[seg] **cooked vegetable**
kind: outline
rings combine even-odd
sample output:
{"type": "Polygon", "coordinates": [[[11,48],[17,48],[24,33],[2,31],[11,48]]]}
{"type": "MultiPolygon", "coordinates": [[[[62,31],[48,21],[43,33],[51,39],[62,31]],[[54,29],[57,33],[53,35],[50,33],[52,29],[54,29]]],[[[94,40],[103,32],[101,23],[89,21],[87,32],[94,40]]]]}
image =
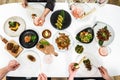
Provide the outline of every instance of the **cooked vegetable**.
{"type": "Polygon", "coordinates": [[[75,63],[74,66],[75,69],[78,69],[79,68],[79,64],[77,63],[75,63]]]}
{"type": "Polygon", "coordinates": [[[93,37],[92,33],[91,33],[87,31],[83,31],[79,33],[78,33],[76,37],[76,39],[84,43],[89,43],[93,38],[93,37]]]}
{"type": "Polygon", "coordinates": [[[9,26],[11,27],[15,27],[16,23],[15,25],[15,22],[9,21],[9,26]]]}
{"type": "Polygon", "coordinates": [[[15,21],[11,22],[13,21],[9,21],[8,25],[9,23],[9,28],[13,31],[17,31],[20,25],[21,24],[15,21]]]}
{"type": "Polygon", "coordinates": [[[64,10],[61,10],[60,14],[58,16],[55,24],[58,29],[62,29],[63,24],[65,16],[65,14],[64,10]]]}
{"type": "Polygon", "coordinates": [[[39,44],[44,46],[45,45],[50,45],[50,43],[44,39],[41,39],[39,42],[39,44]]]}
{"type": "Polygon", "coordinates": [[[102,46],[104,41],[108,41],[111,35],[108,29],[107,30],[107,26],[103,27],[105,28],[99,29],[99,31],[97,33],[97,37],[99,40],[99,45],[102,46]]]}
{"type": "Polygon", "coordinates": [[[82,45],[78,45],[75,47],[75,51],[80,54],[81,53],[82,53],[84,49],[82,45]]]}
{"type": "Polygon", "coordinates": [[[55,41],[56,41],[58,48],[64,50],[62,49],[67,49],[67,51],[70,44],[70,40],[68,35],[65,35],[65,33],[59,33],[60,36],[58,38],[57,37],[55,41]]]}
{"type": "Polygon", "coordinates": [[[102,46],[104,42],[105,41],[99,40],[99,45],[102,46]]]}
{"type": "Polygon", "coordinates": [[[85,59],[84,61],[83,59],[83,62],[85,66],[87,69],[88,70],[90,71],[92,68],[91,63],[89,59],[85,59]]]}
{"type": "Polygon", "coordinates": [[[34,56],[30,55],[27,56],[27,57],[30,61],[35,62],[36,60],[36,58],[34,56]]]}
{"type": "Polygon", "coordinates": [[[34,42],[35,41],[37,37],[34,35],[31,36],[31,41],[34,42]]]}

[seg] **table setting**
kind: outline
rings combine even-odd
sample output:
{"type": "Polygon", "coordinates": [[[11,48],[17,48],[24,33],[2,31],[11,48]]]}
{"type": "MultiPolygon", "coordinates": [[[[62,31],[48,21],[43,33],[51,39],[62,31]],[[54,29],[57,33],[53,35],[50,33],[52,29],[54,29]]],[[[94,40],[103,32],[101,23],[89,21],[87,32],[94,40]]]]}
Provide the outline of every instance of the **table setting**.
{"type": "Polygon", "coordinates": [[[116,63],[114,62],[119,62],[119,56],[118,58],[119,53],[120,45],[119,43],[120,39],[119,37],[117,37],[119,33],[119,23],[116,19],[118,16],[120,20],[120,17],[118,13],[118,15],[114,15],[114,17],[110,16],[112,14],[110,10],[108,10],[108,7],[111,7],[112,10],[116,10],[113,12],[116,13],[118,8],[119,12],[120,12],[120,7],[108,4],[107,5],[107,1],[97,0],[91,0],[89,1],[93,1],[90,3],[88,2],[89,0],[74,0],[77,4],[75,3],[72,9],[70,9],[70,4],[74,2],[56,3],[55,2],[55,7],[54,11],[50,12],[46,18],[45,23],[41,26],[36,26],[34,23],[34,18],[38,16],[40,16],[44,9],[44,3],[29,3],[29,6],[26,8],[22,8],[21,4],[19,3],[15,3],[7,4],[0,6],[1,17],[0,22],[1,20],[0,29],[0,50],[2,51],[0,54],[0,62],[1,60],[0,67],[6,66],[5,65],[10,61],[8,60],[14,59],[18,61],[21,65],[16,71],[13,71],[7,74],[7,76],[28,77],[37,77],[39,73],[43,72],[49,77],[67,77],[69,76],[68,69],[69,64],[73,62],[77,62],[76,63],[75,67],[79,69],[75,77],[101,77],[100,73],[99,72],[98,67],[103,66],[105,66],[108,70],[108,71],[111,76],[120,74],[119,63],[114,64],[116,63]],[[5,9],[9,9],[12,11],[7,14],[8,12],[9,11],[5,9]]]}

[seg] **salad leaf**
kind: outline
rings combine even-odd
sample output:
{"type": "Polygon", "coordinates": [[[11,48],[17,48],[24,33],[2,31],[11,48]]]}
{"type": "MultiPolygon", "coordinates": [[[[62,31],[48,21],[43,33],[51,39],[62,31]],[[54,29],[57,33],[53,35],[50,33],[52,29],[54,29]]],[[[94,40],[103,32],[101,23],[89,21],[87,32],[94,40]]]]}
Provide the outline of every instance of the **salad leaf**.
{"type": "Polygon", "coordinates": [[[102,46],[104,42],[105,41],[99,40],[99,45],[102,46]]]}
{"type": "Polygon", "coordinates": [[[47,41],[43,39],[38,42],[42,45],[49,45],[51,44],[47,41]]]}
{"type": "Polygon", "coordinates": [[[37,37],[34,35],[31,36],[31,41],[34,42],[35,41],[37,37]]]}

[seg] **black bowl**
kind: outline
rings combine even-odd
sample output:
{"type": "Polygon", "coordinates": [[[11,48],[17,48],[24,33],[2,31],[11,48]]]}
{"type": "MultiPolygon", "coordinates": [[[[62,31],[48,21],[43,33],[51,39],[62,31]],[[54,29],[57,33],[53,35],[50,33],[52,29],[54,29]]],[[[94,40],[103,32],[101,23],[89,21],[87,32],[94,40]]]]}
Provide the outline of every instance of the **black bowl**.
{"type": "Polygon", "coordinates": [[[93,41],[94,37],[94,32],[93,28],[89,27],[86,28],[77,33],[76,38],[79,42],[83,43],[87,43],[85,44],[90,43],[93,41]],[[87,42],[83,41],[81,36],[79,35],[83,32],[89,32],[87,33],[91,34],[92,37],[87,39],[89,39],[89,41],[87,42]]]}
{"type": "Polygon", "coordinates": [[[30,30],[26,30],[22,32],[19,38],[19,41],[21,45],[25,48],[32,48],[33,47],[38,43],[39,37],[37,33],[38,32],[33,31],[35,30],[28,29],[30,30]],[[32,35],[36,36],[36,39],[34,41],[26,42],[24,40],[25,36],[27,36],[28,35],[32,35]]]}
{"type": "Polygon", "coordinates": [[[71,17],[69,13],[67,11],[63,10],[58,10],[54,12],[51,16],[50,20],[53,27],[59,30],[62,30],[68,28],[71,23],[71,17]],[[62,24],[62,28],[61,29],[57,28],[58,27],[54,24],[57,22],[58,15],[60,15],[61,11],[64,11],[65,17],[64,15],[64,20],[62,24]]]}

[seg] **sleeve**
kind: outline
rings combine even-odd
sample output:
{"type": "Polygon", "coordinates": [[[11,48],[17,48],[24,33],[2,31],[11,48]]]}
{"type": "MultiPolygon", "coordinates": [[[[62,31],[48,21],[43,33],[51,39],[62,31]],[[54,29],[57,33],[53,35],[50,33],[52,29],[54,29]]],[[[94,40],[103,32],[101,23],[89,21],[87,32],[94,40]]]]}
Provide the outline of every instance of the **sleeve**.
{"type": "Polygon", "coordinates": [[[46,4],[45,8],[49,8],[52,12],[53,11],[55,4],[55,0],[47,0],[47,4],[46,4]]]}

